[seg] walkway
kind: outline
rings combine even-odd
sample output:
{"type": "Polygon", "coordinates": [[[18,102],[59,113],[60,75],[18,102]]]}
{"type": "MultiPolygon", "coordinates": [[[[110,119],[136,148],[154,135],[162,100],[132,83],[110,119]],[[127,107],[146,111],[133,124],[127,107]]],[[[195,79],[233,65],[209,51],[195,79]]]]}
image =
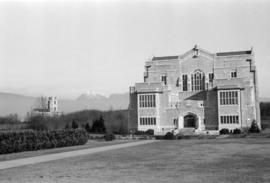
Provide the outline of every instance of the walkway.
{"type": "Polygon", "coordinates": [[[67,158],[90,154],[112,150],[124,148],[129,147],[131,147],[147,144],[159,141],[157,140],[146,140],[142,141],[138,141],[129,143],[119,144],[107,146],[92,148],[85,149],[72,151],[59,153],[44,155],[26,158],[23,158],[14,160],[4,161],[0,162],[0,170],[5,169],[17,167],[34,164],[40,163],[57,160],[67,158]]]}

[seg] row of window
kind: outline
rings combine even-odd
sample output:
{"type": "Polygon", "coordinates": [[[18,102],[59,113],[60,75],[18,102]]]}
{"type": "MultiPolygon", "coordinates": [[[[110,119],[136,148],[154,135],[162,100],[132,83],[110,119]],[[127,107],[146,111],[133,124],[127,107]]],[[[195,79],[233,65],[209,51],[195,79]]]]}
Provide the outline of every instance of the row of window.
{"type": "Polygon", "coordinates": [[[145,94],[143,95],[139,95],[139,106],[142,107],[156,107],[156,98],[155,94],[145,94]]]}
{"type": "Polygon", "coordinates": [[[239,124],[239,119],[238,115],[233,115],[231,116],[220,116],[220,120],[221,124],[239,124]]]}
{"type": "Polygon", "coordinates": [[[142,117],[144,118],[140,118],[140,125],[156,125],[156,118],[154,117],[142,117]]]}
{"type": "MultiPolygon", "coordinates": [[[[191,74],[191,83],[192,83],[191,87],[192,91],[196,91],[205,90],[205,77],[204,73],[200,72],[195,72],[197,73],[191,74]]],[[[184,91],[188,91],[188,75],[184,74],[186,75],[182,75],[182,90],[184,91]]],[[[167,85],[167,77],[166,75],[162,75],[161,78],[161,82],[166,85],[167,85]]],[[[209,82],[213,82],[214,77],[214,73],[209,73],[209,82]]],[[[231,73],[231,78],[235,78],[237,77],[237,73],[238,72],[234,71],[232,72],[231,73]]],[[[176,86],[179,86],[179,80],[177,80],[176,86]]]]}
{"type": "Polygon", "coordinates": [[[196,73],[191,75],[191,81],[192,91],[196,91],[205,90],[205,75],[202,73],[198,72],[196,73]]]}
{"type": "Polygon", "coordinates": [[[238,105],[238,91],[223,91],[225,92],[220,92],[220,97],[219,95],[220,101],[220,105],[238,105]]]}
{"type": "MultiPolygon", "coordinates": [[[[198,91],[205,90],[205,74],[201,72],[196,72],[196,73],[191,75],[191,87],[192,91],[198,91]]],[[[188,91],[188,75],[182,75],[182,87],[183,91],[188,91]]],[[[209,73],[209,82],[213,82],[214,76],[214,74],[213,73],[209,73]]]]}

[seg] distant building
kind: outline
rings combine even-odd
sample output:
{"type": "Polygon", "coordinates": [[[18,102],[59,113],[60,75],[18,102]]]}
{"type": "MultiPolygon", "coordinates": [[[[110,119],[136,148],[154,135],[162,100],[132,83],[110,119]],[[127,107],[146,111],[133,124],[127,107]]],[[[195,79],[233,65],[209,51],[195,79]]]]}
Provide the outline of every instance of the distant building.
{"type": "Polygon", "coordinates": [[[33,110],[33,114],[36,115],[53,116],[57,116],[61,114],[62,113],[58,111],[58,101],[56,97],[47,97],[45,101],[41,101],[47,103],[44,105],[40,105],[42,106],[38,108],[34,108],[33,110]]]}
{"type": "Polygon", "coordinates": [[[152,128],[156,133],[165,133],[177,129],[193,129],[198,132],[202,132],[208,130],[218,130],[225,128],[231,130],[250,127],[252,121],[255,120],[260,127],[260,117],[258,96],[257,75],[253,50],[228,52],[211,53],[196,46],[185,53],[180,55],[155,57],[145,62],[144,82],[134,84],[136,85],[130,88],[129,121],[129,128],[134,128],[144,131],[152,128]]]}

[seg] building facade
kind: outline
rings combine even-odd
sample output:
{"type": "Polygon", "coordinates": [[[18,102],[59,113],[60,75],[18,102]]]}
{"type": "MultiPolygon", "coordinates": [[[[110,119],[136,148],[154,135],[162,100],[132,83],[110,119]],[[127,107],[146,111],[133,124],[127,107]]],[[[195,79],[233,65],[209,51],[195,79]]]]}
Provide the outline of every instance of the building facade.
{"type": "Polygon", "coordinates": [[[155,57],[145,62],[144,82],[135,84],[135,86],[130,87],[129,124],[130,129],[134,128],[141,131],[145,131],[152,128],[156,134],[163,133],[177,129],[194,129],[199,132],[226,128],[230,130],[248,128],[254,120],[260,125],[260,119],[258,95],[257,76],[253,50],[229,52],[211,53],[196,46],[182,55],[155,57]]]}
{"type": "Polygon", "coordinates": [[[58,111],[58,101],[56,97],[47,97],[49,98],[42,97],[42,100],[38,102],[41,103],[39,107],[33,109],[32,114],[34,115],[51,116],[57,116],[61,114],[62,113],[58,111]]]}

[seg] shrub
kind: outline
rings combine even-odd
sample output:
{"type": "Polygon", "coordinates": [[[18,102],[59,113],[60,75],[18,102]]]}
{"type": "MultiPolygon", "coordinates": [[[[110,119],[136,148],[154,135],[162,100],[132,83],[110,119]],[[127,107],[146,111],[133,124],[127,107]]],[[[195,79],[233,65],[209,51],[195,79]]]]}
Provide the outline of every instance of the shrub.
{"type": "Polygon", "coordinates": [[[82,145],[86,143],[88,139],[88,133],[83,129],[72,129],[68,130],[64,130],[42,131],[32,131],[34,130],[23,131],[11,132],[13,131],[5,132],[0,132],[0,154],[11,153],[16,152],[29,151],[59,147],[71,146],[78,145],[82,145]]]}
{"type": "Polygon", "coordinates": [[[249,127],[249,132],[252,133],[259,133],[260,131],[259,127],[258,126],[258,125],[255,120],[253,120],[250,128],[249,127]]]}
{"type": "Polygon", "coordinates": [[[77,129],[78,127],[78,125],[74,119],[72,122],[72,127],[73,129],[77,129]]]}
{"type": "Polygon", "coordinates": [[[94,120],[93,123],[92,128],[92,132],[101,133],[105,133],[106,131],[105,125],[104,124],[104,120],[102,116],[100,116],[99,119],[94,120]]]}
{"type": "Polygon", "coordinates": [[[164,137],[164,139],[168,140],[172,140],[176,138],[175,137],[173,133],[171,132],[167,132],[164,137]]]}
{"type": "Polygon", "coordinates": [[[154,135],[154,130],[152,129],[148,129],[145,133],[145,134],[150,135],[154,135]]]}
{"type": "Polygon", "coordinates": [[[36,116],[31,117],[31,119],[29,119],[28,124],[28,128],[35,130],[48,130],[48,125],[46,124],[48,119],[50,118],[44,116],[38,115],[36,116]]]}
{"type": "Polygon", "coordinates": [[[144,135],[146,133],[143,131],[138,131],[140,130],[136,131],[135,130],[134,135],[144,135]]]}
{"type": "Polygon", "coordinates": [[[65,128],[66,129],[70,129],[69,123],[66,123],[65,128]]]}
{"type": "Polygon", "coordinates": [[[115,139],[115,135],[111,133],[107,134],[106,135],[105,133],[104,138],[106,141],[111,141],[115,139]]]}
{"type": "Polygon", "coordinates": [[[91,128],[88,122],[85,126],[85,130],[89,133],[91,132],[91,128]]]}
{"type": "Polygon", "coordinates": [[[230,134],[229,133],[229,129],[224,128],[222,129],[221,129],[219,133],[220,133],[220,135],[230,134]]]}
{"type": "Polygon", "coordinates": [[[233,130],[233,134],[241,134],[241,130],[237,128],[233,130]]]}
{"type": "Polygon", "coordinates": [[[153,129],[149,129],[146,131],[136,131],[135,130],[134,135],[154,135],[154,130],[153,129]]]}

